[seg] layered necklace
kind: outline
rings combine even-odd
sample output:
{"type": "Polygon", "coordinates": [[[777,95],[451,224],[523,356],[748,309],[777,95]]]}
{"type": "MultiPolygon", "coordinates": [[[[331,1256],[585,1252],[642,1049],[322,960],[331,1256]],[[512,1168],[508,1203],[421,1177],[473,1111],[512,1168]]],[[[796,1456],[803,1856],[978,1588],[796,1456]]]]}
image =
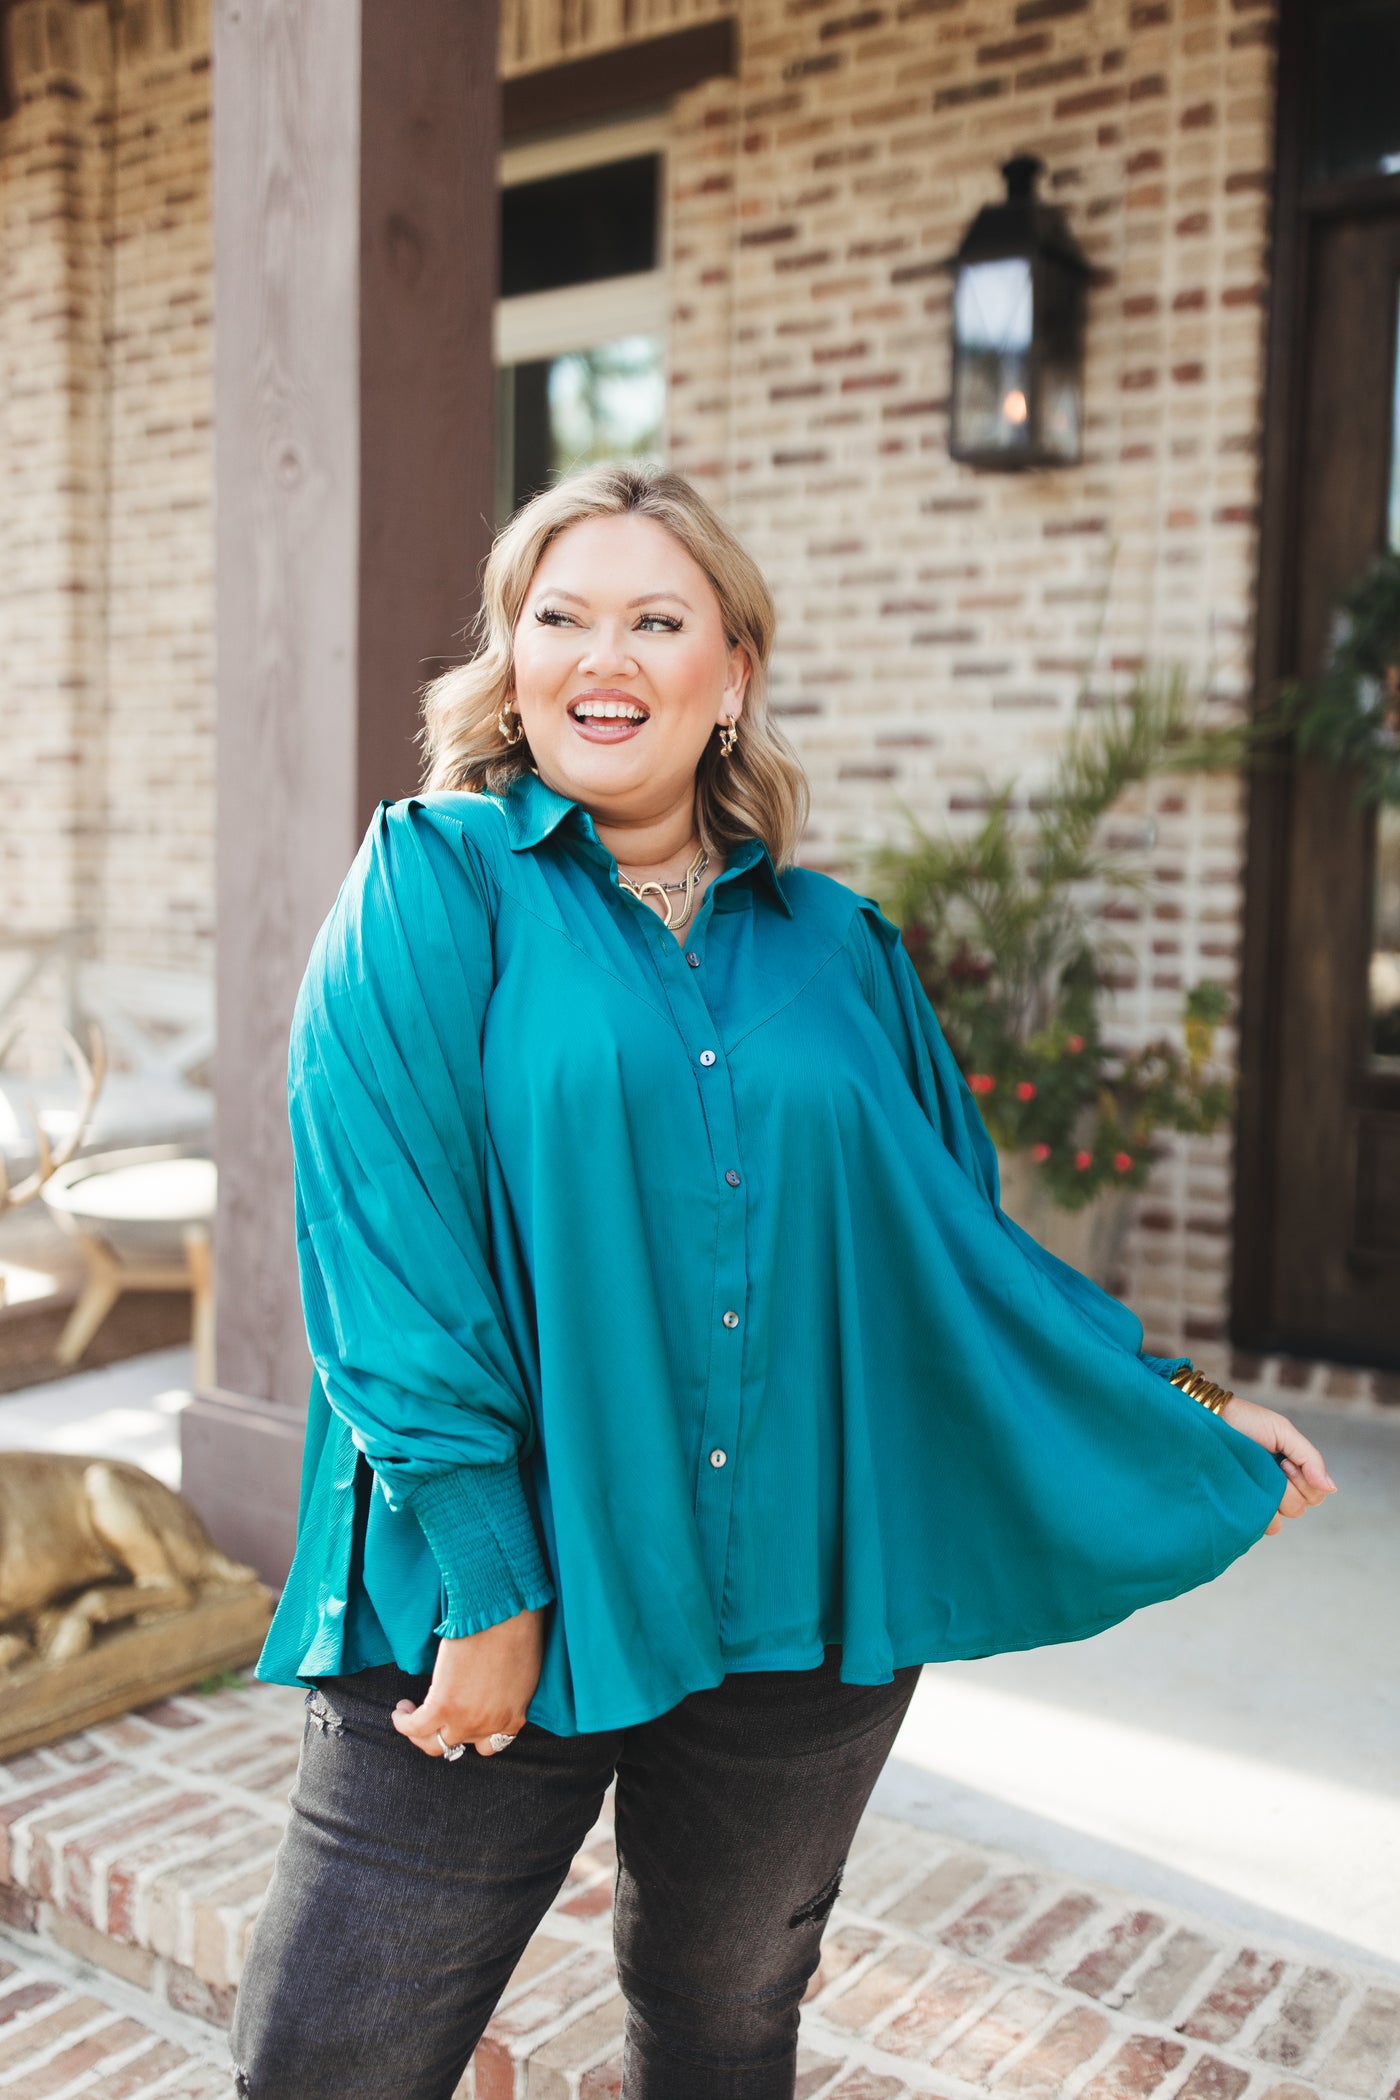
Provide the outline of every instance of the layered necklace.
{"type": "Polygon", "coordinates": [[[678,931],[688,923],[695,906],[695,882],[709,864],[710,857],[707,850],[702,847],[689,866],[682,880],[667,883],[651,880],[638,884],[619,870],[618,883],[636,897],[643,898],[647,892],[657,892],[661,897],[665,913],[665,923],[669,930],[678,931]],[[674,916],[669,893],[678,893],[684,891],[685,905],[679,916],[674,916]]]}

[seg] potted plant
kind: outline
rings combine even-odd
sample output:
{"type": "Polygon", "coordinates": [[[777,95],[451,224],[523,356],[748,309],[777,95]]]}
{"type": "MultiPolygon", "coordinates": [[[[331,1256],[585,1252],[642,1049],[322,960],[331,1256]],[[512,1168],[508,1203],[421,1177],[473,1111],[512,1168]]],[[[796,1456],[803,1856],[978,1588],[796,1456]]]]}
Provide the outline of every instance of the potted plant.
{"type": "Polygon", "coordinates": [[[1330,648],[1324,670],[1318,679],[1287,684],[1280,696],[1276,726],[1266,720],[1262,727],[1295,732],[1298,750],[1355,772],[1358,803],[1385,808],[1400,806],[1400,553],[1387,551],[1375,558],[1335,602],[1330,648]]]}
{"type": "Polygon", "coordinates": [[[1103,841],[1102,821],[1131,787],[1166,774],[1238,768],[1250,742],[1246,728],[1202,729],[1182,671],[1140,676],[1121,699],[1082,715],[1044,792],[1027,797],[1011,782],[989,791],[985,814],[972,835],[933,837],[900,805],[914,835],[906,845],[885,844],[867,856],[869,886],[895,920],[998,1150],[1004,1210],[1053,1251],[1106,1286],[1118,1268],[1130,1194],[1144,1185],[1165,1130],[1205,1133],[1221,1128],[1231,1113],[1234,1087],[1212,1064],[1216,1030],[1231,1012],[1227,991],[1215,981],[1200,981],[1183,998],[1181,1035],[1122,1049],[1103,1028],[1101,1011],[1122,942],[1113,934],[1113,906],[1151,881],[1143,849],[1103,841]]]}
{"type": "Polygon", "coordinates": [[[1352,774],[1358,812],[1372,820],[1374,912],[1369,969],[1370,1036],[1373,1055],[1389,1060],[1400,1058],[1400,552],[1390,549],[1373,559],[1334,603],[1329,650],[1320,677],[1285,685],[1274,713],[1261,719],[1261,735],[1293,733],[1296,749],[1352,774]]]}

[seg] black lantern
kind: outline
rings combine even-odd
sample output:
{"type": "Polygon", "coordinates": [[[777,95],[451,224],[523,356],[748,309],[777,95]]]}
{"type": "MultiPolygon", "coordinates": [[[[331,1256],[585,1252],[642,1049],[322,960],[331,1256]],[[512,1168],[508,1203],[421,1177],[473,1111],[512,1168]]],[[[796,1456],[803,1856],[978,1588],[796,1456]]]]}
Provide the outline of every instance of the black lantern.
{"type": "Polygon", "coordinates": [[[1026,154],[1004,164],[1006,201],[981,209],[948,267],[953,271],[950,451],[953,458],[981,468],[1006,470],[1074,464],[1081,456],[1082,378],[1085,290],[1092,272],[1060,209],[1038,200],[1034,190],[1044,163],[1026,154]]]}

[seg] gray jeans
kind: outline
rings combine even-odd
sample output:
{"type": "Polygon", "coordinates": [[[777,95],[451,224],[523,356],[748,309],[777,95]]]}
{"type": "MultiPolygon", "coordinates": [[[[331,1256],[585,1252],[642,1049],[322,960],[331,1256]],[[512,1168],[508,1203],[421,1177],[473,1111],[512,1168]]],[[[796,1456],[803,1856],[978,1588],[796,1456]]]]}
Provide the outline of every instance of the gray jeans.
{"type": "Polygon", "coordinates": [[[816,1670],[732,1675],[653,1720],[622,1730],[560,1738],[531,1723],[502,1754],[431,1760],[394,1731],[388,1716],[399,1697],[421,1698],[428,1682],[385,1667],[328,1682],[312,1693],[287,1831],[250,1947],[231,2036],[238,2094],[260,2100],[449,2100],[529,1938],[557,1893],[614,1776],[618,1860],[612,1933],[626,2009],[623,2100],[792,2100],[800,2006],[855,1829],[917,1683],[917,1665],[877,1688],[841,1684],[836,1648],[816,1670]]]}

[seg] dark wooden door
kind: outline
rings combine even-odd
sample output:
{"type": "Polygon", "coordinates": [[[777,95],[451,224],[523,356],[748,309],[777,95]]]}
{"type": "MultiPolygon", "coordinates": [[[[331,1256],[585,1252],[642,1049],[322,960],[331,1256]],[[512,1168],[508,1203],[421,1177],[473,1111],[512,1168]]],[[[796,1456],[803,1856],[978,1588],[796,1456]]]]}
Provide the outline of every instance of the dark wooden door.
{"type": "MultiPolygon", "coordinates": [[[[1277,868],[1283,887],[1273,1041],[1261,1046],[1265,1065],[1272,1062],[1272,1203],[1254,1214],[1270,1239],[1268,1328],[1273,1342],[1300,1352],[1380,1363],[1400,1362],[1400,1005],[1394,989],[1400,961],[1396,890],[1400,877],[1400,810],[1378,816],[1357,806],[1355,777],[1306,760],[1293,772],[1286,832],[1277,868]]],[[[1280,653],[1305,675],[1315,674],[1326,659],[1337,597],[1396,533],[1397,316],[1400,312],[1400,210],[1315,219],[1307,234],[1301,331],[1302,362],[1288,614],[1293,644],[1280,653]]]]}

